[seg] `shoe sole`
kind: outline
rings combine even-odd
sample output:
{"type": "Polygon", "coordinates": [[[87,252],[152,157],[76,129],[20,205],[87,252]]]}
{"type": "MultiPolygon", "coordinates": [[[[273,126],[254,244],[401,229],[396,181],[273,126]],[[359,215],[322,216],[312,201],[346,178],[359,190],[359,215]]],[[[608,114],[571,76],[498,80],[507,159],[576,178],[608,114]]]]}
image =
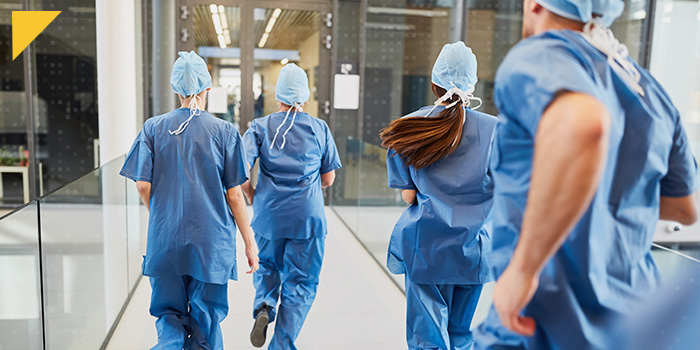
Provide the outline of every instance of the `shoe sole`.
{"type": "Polygon", "coordinates": [[[250,340],[252,345],[257,348],[264,346],[266,340],[266,336],[265,331],[269,321],[269,316],[264,314],[258,316],[255,320],[254,326],[252,331],[250,335],[250,340]]]}

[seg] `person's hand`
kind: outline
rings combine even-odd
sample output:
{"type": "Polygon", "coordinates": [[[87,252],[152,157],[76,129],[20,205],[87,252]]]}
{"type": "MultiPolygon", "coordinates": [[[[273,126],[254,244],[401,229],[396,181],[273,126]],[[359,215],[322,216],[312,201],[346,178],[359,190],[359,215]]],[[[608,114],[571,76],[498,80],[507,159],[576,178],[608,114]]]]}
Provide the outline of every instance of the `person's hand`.
{"type": "Polygon", "coordinates": [[[516,271],[512,266],[508,266],[496,283],[493,295],[493,304],[503,325],[508,329],[516,333],[527,336],[531,336],[535,333],[536,325],[534,319],[519,315],[525,306],[529,303],[538,287],[538,282],[539,278],[538,274],[531,275],[520,271],[516,271]]]}
{"type": "Polygon", "coordinates": [[[247,246],[246,247],[245,251],[248,262],[248,266],[250,267],[250,270],[245,273],[247,274],[251,274],[258,270],[259,268],[259,261],[257,245],[253,243],[247,246]]]}

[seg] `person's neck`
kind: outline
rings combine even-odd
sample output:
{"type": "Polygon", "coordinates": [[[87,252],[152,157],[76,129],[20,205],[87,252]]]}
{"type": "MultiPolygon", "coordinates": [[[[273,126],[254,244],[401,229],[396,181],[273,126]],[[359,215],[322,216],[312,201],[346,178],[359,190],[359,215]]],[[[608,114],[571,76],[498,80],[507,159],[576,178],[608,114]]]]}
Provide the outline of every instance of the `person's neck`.
{"type": "Polygon", "coordinates": [[[567,30],[582,32],[585,25],[584,23],[580,22],[557,16],[550,16],[550,17],[540,22],[535,28],[534,35],[538,35],[548,31],[567,30]]]}

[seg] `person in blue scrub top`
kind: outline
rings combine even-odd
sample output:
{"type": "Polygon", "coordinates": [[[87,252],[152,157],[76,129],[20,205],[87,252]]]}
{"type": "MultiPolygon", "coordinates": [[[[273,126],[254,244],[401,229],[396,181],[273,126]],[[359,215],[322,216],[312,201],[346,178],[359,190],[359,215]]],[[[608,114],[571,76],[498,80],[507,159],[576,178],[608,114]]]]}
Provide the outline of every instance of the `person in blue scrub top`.
{"type": "Polygon", "coordinates": [[[613,318],[634,316],[636,303],[653,293],[660,282],[660,276],[650,251],[655,229],[659,218],[691,225],[698,218],[693,197],[698,188],[698,169],[678,112],[668,95],[651,74],[628,56],[626,47],[617,41],[608,26],[623,12],[622,0],[526,0],[524,4],[523,39],[509,52],[497,72],[494,96],[500,115],[494,141],[492,168],[495,185],[493,251],[488,257],[498,279],[493,296],[493,307],[485,322],[475,331],[476,349],[613,349],[607,323],[613,318]]]}
{"type": "Polygon", "coordinates": [[[389,270],[396,274],[405,274],[405,288],[407,303],[407,319],[406,336],[409,349],[471,349],[473,342],[470,326],[484,283],[493,280],[485,255],[490,246],[490,212],[493,200],[493,186],[488,165],[492,136],[497,120],[494,116],[478,112],[470,108],[472,101],[482,101],[472,95],[477,79],[477,60],[470,48],[460,41],[443,47],[434,65],[432,73],[432,90],[438,98],[434,106],[425,107],[394,121],[382,131],[383,146],[388,147],[387,166],[389,187],[401,190],[402,198],[410,205],[403,213],[392,232],[387,263],[389,270]]]}
{"type": "Polygon", "coordinates": [[[324,243],[327,230],[322,189],[332,185],[335,178],[335,170],[342,167],[330,129],[324,121],[302,111],[310,96],[308,79],[305,71],[291,62],[282,68],[277,82],[275,95],[280,107],[279,112],[254,120],[243,136],[249,167],[259,160],[258,182],[254,189],[247,181],[243,186],[244,192],[253,205],[254,215],[252,224],[260,251],[260,269],[253,277],[256,292],[254,303],[254,324],[250,337],[255,348],[265,345],[267,325],[276,320],[274,333],[268,349],[296,349],[294,343],[315,298],[324,252],[324,243]]]}
{"type": "Polygon", "coordinates": [[[258,269],[257,250],[250,225],[241,186],[249,177],[241,137],[232,125],[203,111],[208,90],[211,86],[211,78],[204,60],[193,52],[180,52],[172,70],[171,85],[180,98],[181,108],[147,120],[133,143],[120,174],[135,181],[141,198],[149,211],[147,250],[143,264],[143,275],[149,276],[152,289],[150,313],[157,318],[158,344],[151,349],[223,349],[222,335],[219,324],[228,314],[227,282],[237,279],[235,233],[237,224],[244,242],[251,274],[258,269]]]}

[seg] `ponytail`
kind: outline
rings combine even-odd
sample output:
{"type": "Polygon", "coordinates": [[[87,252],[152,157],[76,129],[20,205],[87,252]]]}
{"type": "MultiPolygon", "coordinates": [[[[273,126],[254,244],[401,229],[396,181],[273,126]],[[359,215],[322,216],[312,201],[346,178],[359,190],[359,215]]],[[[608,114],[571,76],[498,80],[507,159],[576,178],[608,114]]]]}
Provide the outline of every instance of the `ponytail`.
{"type": "MultiPolygon", "coordinates": [[[[455,103],[450,107],[445,109],[436,117],[427,118],[423,116],[402,118],[394,120],[389,125],[381,131],[382,146],[396,151],[403,159],[406,165],[419,169],[429,166],[438,160],[451,154],[459,145],[464,125],[465,111],[459,98],[456,94],[445,100],[449,104],[455,103]]],[[[438,96],[444,96],[448,91],[433,84],[433,92],[438,96]]]]}

